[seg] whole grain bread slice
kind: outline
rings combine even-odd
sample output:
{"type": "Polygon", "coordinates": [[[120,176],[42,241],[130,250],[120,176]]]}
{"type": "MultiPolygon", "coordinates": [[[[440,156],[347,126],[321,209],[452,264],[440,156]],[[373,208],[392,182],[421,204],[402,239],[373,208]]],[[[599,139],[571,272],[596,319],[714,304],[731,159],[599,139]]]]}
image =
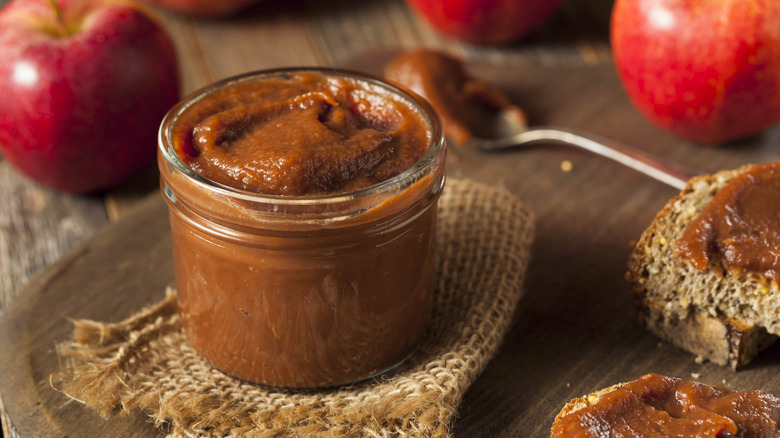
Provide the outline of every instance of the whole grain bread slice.
{"type": "Polygon", "coordinates": [[[703,270],[695,269],[687,259],[676,254],[675,247],[687,224],[697,217],[718,191],[736,176],[751,169],[752,164],[740,168],[692,178],[684,189],[663,208],[637,242],[629,259],[627,278],[637,306],[640,320],[653,333],[679,347],[719,365],[725,365],[735,370],[749,362],[759,351],[774,342],[780,334],[780,292],[776,284],[757,274],[745,272],[737,273],[729,271],[719,262],[712,262],[703,270]]]}

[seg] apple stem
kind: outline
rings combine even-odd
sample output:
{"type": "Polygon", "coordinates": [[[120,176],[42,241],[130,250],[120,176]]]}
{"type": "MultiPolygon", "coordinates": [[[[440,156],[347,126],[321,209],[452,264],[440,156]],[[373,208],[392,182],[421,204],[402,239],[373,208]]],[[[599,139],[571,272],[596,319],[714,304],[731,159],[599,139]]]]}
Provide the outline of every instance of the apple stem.
{"type": "Polygon", "coordinates": [[[59,5],[56,0],[47,0],[47,1],[54,11],[56,16],[57,30],[61,36],[65,36],[69,35],[69,34],[62,11],[61,7],[59,5]]]}

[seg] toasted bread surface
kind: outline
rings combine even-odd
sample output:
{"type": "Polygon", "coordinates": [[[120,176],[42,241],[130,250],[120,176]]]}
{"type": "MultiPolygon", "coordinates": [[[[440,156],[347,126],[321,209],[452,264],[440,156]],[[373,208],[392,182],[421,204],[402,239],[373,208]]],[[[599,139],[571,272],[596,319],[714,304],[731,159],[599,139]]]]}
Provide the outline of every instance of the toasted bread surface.
{"type": "Polygon", "coordinates": [[[601,396],[609,393],[625,385],[625,383],[619,383],[597,391],[582,397],[574,398],[564,405],[564,406],[555,418],[553,424],[552,429],[555,429],[561,418],[571,413],[573,413],[589,406],[597,404],[601,396]]]}

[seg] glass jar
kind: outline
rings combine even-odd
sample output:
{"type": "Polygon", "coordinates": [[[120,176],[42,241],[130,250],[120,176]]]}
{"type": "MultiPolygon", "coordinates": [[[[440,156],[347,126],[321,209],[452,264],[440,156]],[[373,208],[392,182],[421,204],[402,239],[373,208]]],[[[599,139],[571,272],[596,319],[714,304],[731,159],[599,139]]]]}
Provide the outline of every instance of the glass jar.
{"type": "Polygon", "coordinates": [[[254,383],[287,388],[312,388],[334,386],[363,380],[391,369],[410,355],[425,335],[431,311],[435,271],[436,204],[444,183],[444,137],[439,119],[429,104],[408,92],[373,77],[344,71],[325,69],[288,69],[257,72],[221,81],[187,97],[167,113],[160,128],[158,157],[162,190],[169,209],[180,320],[188,341],[204,359],[225,373],[254,383]],[[174,149],[173,129],[182,114],[193,104],[218,89],[241,82],[283,77],[294,71],[312,71],[329,77],[350,78],[374,93],[411,107],[426,123],[430,141],[421,159],[404,172],[378,184],[346,193],[297,196],[265,195],[231,188],[202,177],[185,164],[174,149]]]}

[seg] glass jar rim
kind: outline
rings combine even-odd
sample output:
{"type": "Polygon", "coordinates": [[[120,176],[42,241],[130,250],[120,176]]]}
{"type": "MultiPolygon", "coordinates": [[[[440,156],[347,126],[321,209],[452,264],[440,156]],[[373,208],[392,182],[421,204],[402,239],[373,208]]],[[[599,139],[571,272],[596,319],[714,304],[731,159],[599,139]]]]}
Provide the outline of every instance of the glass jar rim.
{"type": "Polygon", "coordinates": [[[158,147],[166,161],[192,182],[202,187],[229,197],[251,202],[272,203],[280,206],[329,205],[372,197],[385,192],[393,192],[410,185],[426,174],[428,168],[436,163],[445,146],[444,136],[441,119],[430,103],[412,91],[371,74],[346,69],[327,67],[304,67],[290,67],[253,71],[223,79],[190,93],[171,108],[163,119],[158,132],[158,147]],[[320,194],[293,196],[257,193],[239,189],[218,183],[197,173],[184,163],[174,149],[172,135],[173,128],[179,116],[195,103],[219,89],[232,84],[295,73],[318,73],[331,77],[345,77],[370,85],[372,89],[379,88],[393,98],[400,97],[418,111],[430,128],[430,137],[428,146],[422,157],[406,170],[382,182],[352,191],[333,194],[320,194]]]}

